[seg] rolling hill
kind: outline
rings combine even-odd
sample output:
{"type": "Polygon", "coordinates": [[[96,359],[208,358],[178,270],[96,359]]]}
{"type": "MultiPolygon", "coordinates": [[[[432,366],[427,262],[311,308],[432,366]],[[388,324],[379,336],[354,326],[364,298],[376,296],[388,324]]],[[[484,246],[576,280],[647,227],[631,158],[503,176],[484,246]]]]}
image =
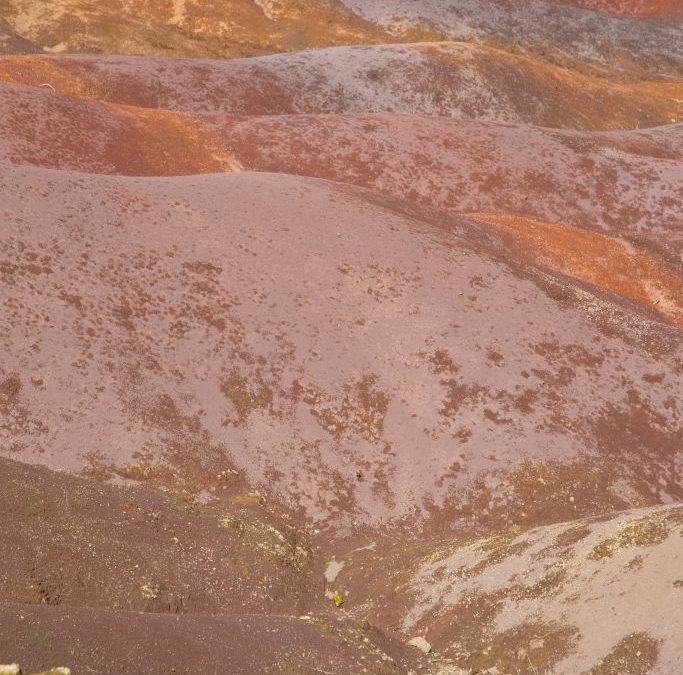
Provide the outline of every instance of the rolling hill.
{"type": "Polygon", "coordinates": [[[0,526],[0,664],[20,663],[25,674],[62,666],[80,673],[423,673],[427,675],[670,675],[683,669],[680,564],[683,547],[683,29],[677,3],[641,1],[415,0],[269,0],[113,2],[0,0],[0,526]]]}

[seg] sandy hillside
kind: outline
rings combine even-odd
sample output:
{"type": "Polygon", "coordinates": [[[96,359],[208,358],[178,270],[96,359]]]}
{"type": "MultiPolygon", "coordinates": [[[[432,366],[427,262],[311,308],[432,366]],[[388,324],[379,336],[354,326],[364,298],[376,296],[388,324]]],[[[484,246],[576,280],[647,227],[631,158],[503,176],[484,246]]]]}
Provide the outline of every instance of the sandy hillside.
{"type": "Polygon", "coordinates": [[[683,28],[677,3],[660,1],[422,0],[270,0],[114,2],[0,0],[0,557],[0,664],[20,664],[23,673],[213,673],[501,675],[669,675],[683,671],[683,194],[683,28]]]}

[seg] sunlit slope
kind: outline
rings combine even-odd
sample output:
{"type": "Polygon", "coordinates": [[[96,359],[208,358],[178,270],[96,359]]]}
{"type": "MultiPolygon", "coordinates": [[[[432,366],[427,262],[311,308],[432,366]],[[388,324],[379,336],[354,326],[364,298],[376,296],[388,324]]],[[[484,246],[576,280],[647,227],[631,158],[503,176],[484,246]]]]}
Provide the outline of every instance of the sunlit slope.
{"type": "Polygon", "coordinates": [[[169,56],[230,58],[340,44],[383,42],[387,36],[383,29],[363,19],[337,0],[258,1],[254,0],[116,0],[109,2],[87,2],[82,0],[1,0],[0,13],[17,33],[53,51],[169,56]]]}
{"type": "MultiPolygon", "coordinates": [[[[411,211],[404,202],[312,179],[248,173],[162,179],[102,177],[4,165],[2,171],[5,219],[2,272],[6,321],[2,327],[3,367],[3,453],[58,468],[163,482],[192,470],[192,491],[210,488],[220,472],[236,465],[251,484],[308,518],[345,527],[355,522],[375,525],[417,515],[493,528],[510,520],[509,500],[524,489],[521,468],[542,476],[549,465],[559,466],[566,483],[575,487],[579,514],[680,497],[680,334],[609,296],[515,260],[487,226],[428,212],[411,211]]],[[[567,518],[571,513],[557,507],[514,517],[528,523],[567,518]]],[[[555,487],[549,481],[543,493],[551,500],[555,487]]]]}
{"type": "Polygon", "coordinates": [[[0,81],[37,85],[48,82],[62,92],[133,105],[192,113],[278,114],[287,113],[390,113],[430,115],[589,130],[632,129],[673,123],[683,119],[683,86],[679,80],[666,82],[634,78],[623,79],[612,73],[589,75],[546,63],[541,59],[486,47],[456,43],[327,48],[310,52],[231,61],[184,61],[87,56],[77,57],[7,57],[0,60],[0,81]]]}

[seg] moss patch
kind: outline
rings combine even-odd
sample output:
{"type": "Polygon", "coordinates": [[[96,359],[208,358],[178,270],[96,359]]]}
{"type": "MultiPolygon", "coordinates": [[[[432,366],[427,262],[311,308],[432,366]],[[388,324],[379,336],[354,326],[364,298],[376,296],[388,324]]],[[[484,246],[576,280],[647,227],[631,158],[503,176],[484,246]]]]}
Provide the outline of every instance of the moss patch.
{"type": "Polygon", "coordinates": [[[275,561],[284,563],[298,571],[304,568],[309,559],[309,551],[299,543],[295,536],[278,528],[263,517],[250,512],[243,511],[223,515],[219,521],[223,527],[239,534],[244,543],[263,552],[266,556],[275,561]]]}
{"type": "Polygon", "coordinates": [[[310,407],[311,413],[321,427],[333,436],[339,438],[349,432],[353,432],[372,442],[380,441],[384,427],[384,421],[390,401],[388,394],[377,387],[377,377],[373,375],[366,375],[359,380],[345,384],[339,401],[336,405],[332,402],[326,400],[323,394],[312,388],[303,389],[303,399],[310,407]]]}
{"type": "Polygon", "coordinates": [[[232,403],[236,412],[238,424],[244,424],[251,414],[258,410],[268,410],[272,407],[273,399],[273,389],[262,380],[258,378],[254,384],[250,384],[245,376],[233,371],[221,381],[220,387],[221,391],[232,403]]]}
{"type": "Polygon", "coordinates": [[[599,664],[586,673],[586,675],[646,675],[655,666],[659,651],[659,641],[643,632],[631,634],[623,638],[599,664]]]}
{"type": "Polygon", "coordinates": [[[578,633],[576,628],[555,623],[529,623],[521,624],[496,635],[486,649],[472,664],[477,672],[496,666],[500,672],[518,675],[533,673],[537,674],[553,672],[553,667],[571,651],[574,646],[578,633]]]}
{"type": "Polygon", "coordinates": [[[668,515],[658,512],[642,518],[636,519],[625,525],[616,536],[603,540],[590,551],[587,557],[592,560],[599,560],[612,557],[618,550],[635,546],[651,546],[663,542],[669,535],[668,515]]]}
{"type": "Polygon", "coordinates": [[[572,546],[585,538],[592,532],[589,526],[584,524],[571,527],[559,534],[555,539],[554,545],[560,547],[572,546]]]}
{"type": "Polygon", "coordinates": [[[561,566],[560,568],[550,572],[543,577],[540,581],[530,586],[522,586],[516,587],[514,594],[515,598],[529,598],[533,599],[548,595],[558,590],[562,586],[566,579],[567,575],[567,569],[561,566]]]}
{"type": "Polygon", "coordinates": [[[18,402],[22,387],[21,379],[16,375],[11,375],[0,382],[0,411],[4,414],[9,414],[14,408],[18,402]]]}

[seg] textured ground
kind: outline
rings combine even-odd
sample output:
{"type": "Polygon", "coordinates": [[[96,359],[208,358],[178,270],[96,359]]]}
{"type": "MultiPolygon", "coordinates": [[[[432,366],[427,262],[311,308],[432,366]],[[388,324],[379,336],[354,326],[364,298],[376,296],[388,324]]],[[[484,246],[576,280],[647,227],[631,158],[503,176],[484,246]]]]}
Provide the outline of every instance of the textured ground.
{"type": "Polygon", "coordinates": [[[559,672],[678,673],[683,665],[677,633],[683,614],[681,607],[682,580],[680,562],[683,510],[677,506],[624,512],[609,519],[576,519],[572,522],[528,530],[514,528],[492,536],[454,545],[451,540],[432,544],[428,551],[399,546],[381,553],[371,549],[351,552],[338,561],[343,566],[338,582],[351,590],[372,588],[371,599],[353,611],[388,625],[395,623],[407,632],[423,634],[440,652],[479,672],[494,666],[508,673],[559,672]],[[649,589],[637,602],[633,603],[633,587],[649,589]],[[605,655],[598,665],[593,659],[596,652],[605,655]],[[390,582],[384,577],[389,569],[393,572],[390,582]],[[601,626],[596,631],[596,616],[601,626]]]}
{"type": "Polygon", "coordinates": [[[66,665],[76,673],[476,673],[643,674],[682,671],[683,439],[683,35],[676,2],[378,1],[109,2],[0,0],[0,473],[0,605],[0,663],[20,662],[26,673],[66,665]],[[404,643],[417,635],[430,641],[430,655],[404,643]]]}
{"type": "Polygon", "coordinates": [[[667,17],[674,16],[679,18],[683,17],[683,7],[675,0],[557,0],[565,4],[578,6],[603,12],[613,13],[619,15],[641,18],[654,17],[667,17]]]}
{"type": "Polygon", "coordinates": [[[304,53],[284,54],[229,61],[203,60],[197,61],[91,56],[57,56],[11,57],[0,60],[0,81],[34,85],[50,83],[61,93],[148,108],[158,108],[193,115],[199,113],[265,115],[289,113],[392,113],[590,130],[613,130],[664,125],[683,120],[683,86],[680,79],[662,79],[638,72],[627,79],[616,69],[585,73],[549,63],[541,58],[508,52],[488,45],[448,42],[434,42],[418,44],[326,48],[304,53]]]}

